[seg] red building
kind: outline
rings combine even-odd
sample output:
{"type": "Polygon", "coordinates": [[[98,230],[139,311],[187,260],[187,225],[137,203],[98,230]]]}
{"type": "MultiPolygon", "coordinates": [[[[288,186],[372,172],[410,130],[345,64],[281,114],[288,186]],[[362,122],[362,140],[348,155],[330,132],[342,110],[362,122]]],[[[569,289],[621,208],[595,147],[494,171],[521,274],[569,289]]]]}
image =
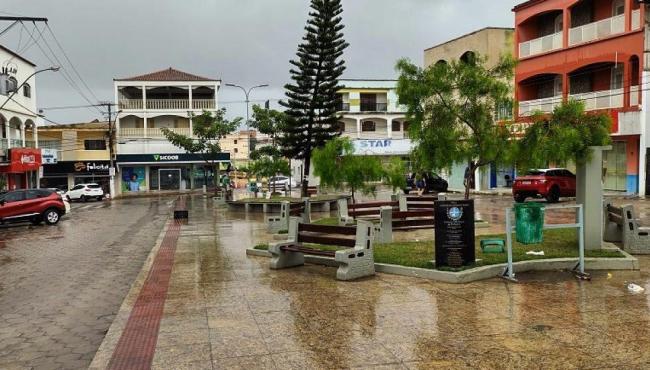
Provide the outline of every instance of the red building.
{"type": "Polygon", "coordinates": [[[39,179],[39,172],[42,161],[41,150],[33,148],[9,148],[8,162],[0,162],[0,176],[5,177],[7,189],[10,190],[32,188],[37,187],[39,179]]]}
{"type": "Polygon", "coordinates": [[[643,94],[643,66],[645,34],[645,7],[636,0],[530,0],[515,6],[515,54],[519,60],[515,73],[515,97],[519,102],[518,117],[522,121],[534,111],[551,112],[553,108],[564,100],[573,99],[584,101],[587,111],[607,111],[612,117],[614,123],[612,128],[613,150],[606,152],[604,159],[605,189],[645,194],[646,140],[643,113],[641,107],[643,94]]]}

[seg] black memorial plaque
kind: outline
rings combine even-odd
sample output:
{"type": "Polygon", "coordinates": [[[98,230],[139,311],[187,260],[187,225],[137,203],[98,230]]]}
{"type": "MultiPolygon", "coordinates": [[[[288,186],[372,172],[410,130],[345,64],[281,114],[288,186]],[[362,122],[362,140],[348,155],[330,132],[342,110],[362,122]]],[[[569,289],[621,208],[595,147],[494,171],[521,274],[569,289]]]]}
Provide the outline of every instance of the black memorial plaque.
{"type": "Polygon", "coordinates": [[[456,268],[471,264],[475,262],[475,233],[474,204],[473,200],[448,200],[448,201],[435,201],[435,260],[436,268],[446,266],[456,268]]]}

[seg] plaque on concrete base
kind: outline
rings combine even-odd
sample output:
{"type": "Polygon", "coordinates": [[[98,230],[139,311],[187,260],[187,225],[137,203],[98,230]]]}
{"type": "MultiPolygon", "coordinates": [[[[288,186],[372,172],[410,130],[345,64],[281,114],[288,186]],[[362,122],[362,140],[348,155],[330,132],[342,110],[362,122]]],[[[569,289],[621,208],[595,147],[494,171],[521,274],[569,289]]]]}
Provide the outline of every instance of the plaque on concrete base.
{"type": "Polygon", "coordinates": [[[448,200],[448,201],[435,201],[435,262],[436,268],[447,266],[448,267],[457,268],[475,263],[475,239],[474,200],[448,200]]]}

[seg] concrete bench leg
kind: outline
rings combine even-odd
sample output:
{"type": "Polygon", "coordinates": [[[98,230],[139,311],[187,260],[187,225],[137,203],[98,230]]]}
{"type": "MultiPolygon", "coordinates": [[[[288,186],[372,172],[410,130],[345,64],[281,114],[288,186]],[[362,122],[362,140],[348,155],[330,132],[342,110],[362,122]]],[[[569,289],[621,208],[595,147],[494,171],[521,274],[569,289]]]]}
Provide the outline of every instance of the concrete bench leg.
{"type": "Polygon", "coordinates": [[[380,212],[380,221],[377,229],[376,230],[376,241],[383,244],[386,243],[392,243],[393,239],[392,220],[392,207],[381,207],[380,212]]]}
{"type": "Polygon", "coordinates": [[[374,237],[374,227],[371,222],[363,221],[358,221],[357,227],[356,244],[354,248],[337,251],[334,259],[339,263],[339,267],[337,271],[337,279],[347,281],[367,276],[371,276],[375,274],[373,241],[374,237]]]}
{"type": "Polygon", "coordinates": [[[304,254],[297,252],[291,252],[283,251],[280,249],[283,244],[278,244],[270,247],[269,250],[272,256],[270,264],[270,269],[280,269],[304,265],[304,254]]]}

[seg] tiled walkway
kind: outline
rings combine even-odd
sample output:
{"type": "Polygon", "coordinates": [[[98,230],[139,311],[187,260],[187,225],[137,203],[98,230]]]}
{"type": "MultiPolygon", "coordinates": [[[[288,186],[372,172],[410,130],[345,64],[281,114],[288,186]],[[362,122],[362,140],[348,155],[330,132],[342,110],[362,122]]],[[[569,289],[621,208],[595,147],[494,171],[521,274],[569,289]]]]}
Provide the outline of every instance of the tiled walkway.
{"type": "MultiPolygon", "coordinates": [[[[641,258],[642,272],[597,272],[590,282],[576,280],[571,274],[556,272],[518,275],[522,282],[515,284],[496,279],[463,285],[453,285],[382,274],[356,282],[335,281],[335,269],[318,266],[309,266],[277,271],[268,270],[268,259],[247,257],[244,249],[268,239],[261,215],[236,214],[212,206],[211,200],[195,197],[189,202],[191,222],[181,228],[152,364],[153,369],[218,369],[395,368],[472,368],[650,368],[650,259],[641,258]],[[630,295],[624,285],[631,280],[647,288],[644,294],[630,295]]],[[[103,368],[114,352],[115,346],[103,345],[92,365],[103,368]]],[[[120,333],[112,332],[112,343],[120,333]]],[[[134,306],[127,297],[126,308],[134,306]]]]}

